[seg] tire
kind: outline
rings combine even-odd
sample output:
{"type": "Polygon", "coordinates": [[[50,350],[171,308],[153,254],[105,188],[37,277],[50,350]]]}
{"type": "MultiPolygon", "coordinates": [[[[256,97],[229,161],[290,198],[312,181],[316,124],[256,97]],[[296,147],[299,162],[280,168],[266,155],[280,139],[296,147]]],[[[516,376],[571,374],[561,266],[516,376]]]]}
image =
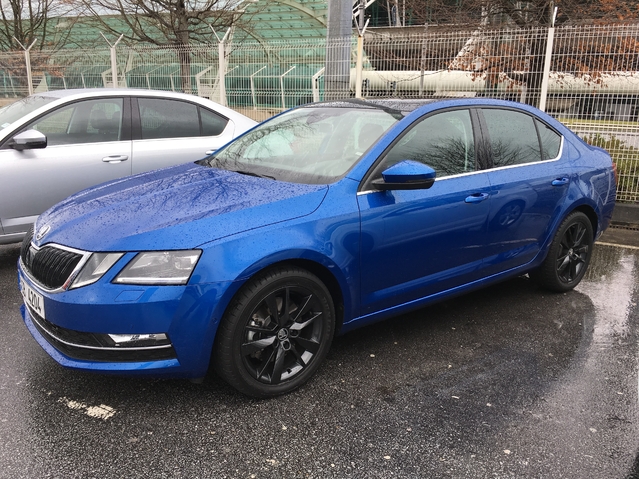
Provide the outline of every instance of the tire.
{"type": "Polygon", "coordinates": [[[581,280],[585,274],[590,261],[594,241],[593,228],[589,218],[582,212],[573,212],[563,220],[550,246],[547,257],[538,269],[530,273],[530,277],[546,289],[557,292],[565,292],[573,289],[581,280]]]}
{"type": "Polygon", "coordinates": [[[213,353],[213,368],[229,384],[244,394],[258,398],[272,397],[291,392],[309,380],[319,367],[328,352],[334,334],[335,322],[334,306],[329,291],[319,279],[308,271],[294,267],[280,267],[268,271],[250,280],[233,299],[218,328],[213,353]],[[276,317],[273,317],[272,310],[277,310],[276,317]]]}

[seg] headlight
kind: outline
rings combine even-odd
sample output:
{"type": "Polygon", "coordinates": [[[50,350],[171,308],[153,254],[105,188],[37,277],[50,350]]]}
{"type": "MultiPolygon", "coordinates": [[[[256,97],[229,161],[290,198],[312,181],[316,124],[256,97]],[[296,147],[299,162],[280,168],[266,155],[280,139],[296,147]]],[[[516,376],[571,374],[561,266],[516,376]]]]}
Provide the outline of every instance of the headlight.
{"type": "Polygon", "coordinates": [[[118,274],[114,280],[115,283],[123,284],[166,285],[183,285],[187,283],[196,265],[201,254],[201,250],[188,250],[184,251],[147,252],[136,255],[130,263],[118,274]]]}
{"type": "Polygon", "coordinates": [[[93,253],[78,275],[74,280],[69,288],[72,289],[88,285],[96,282],[122,257],[124,253],[93,253]]]}

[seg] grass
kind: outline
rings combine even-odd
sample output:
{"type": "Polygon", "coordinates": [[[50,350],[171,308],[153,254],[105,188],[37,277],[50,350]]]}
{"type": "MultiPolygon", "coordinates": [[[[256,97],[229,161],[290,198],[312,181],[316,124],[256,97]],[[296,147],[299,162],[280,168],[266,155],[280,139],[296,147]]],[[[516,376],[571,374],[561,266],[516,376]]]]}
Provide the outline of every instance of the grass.
{"type": "Polygon", "coordinates": [[[617,193],[617,199],[622,201],[639,202],[639,149],[627,145],[613,135],[603,135],[597,133],[585,136],[584,139],[589,144],[603,148],[607,150],[611,156],[613,161],[616,166],[618,178],[617,193]]]}

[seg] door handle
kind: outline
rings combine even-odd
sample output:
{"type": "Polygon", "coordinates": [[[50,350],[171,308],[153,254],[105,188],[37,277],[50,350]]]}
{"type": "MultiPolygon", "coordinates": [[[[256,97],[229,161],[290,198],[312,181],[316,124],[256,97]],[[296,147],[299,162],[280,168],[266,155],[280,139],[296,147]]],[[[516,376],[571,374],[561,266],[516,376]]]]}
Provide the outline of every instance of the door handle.
{"type": "Polygon", "coordinates": [[[552,181],[552,186],[561,186],[565,185],[569,183],[569,178],[564,178],[566,177],[562,178],[558,178],[552,181]]]}
{"type": "Polygon", "coordinates": [[[216,150],[217,149],[210,149],[205,152],[205,155],[208,156],[212,155],[216,150]]]}
{"type": "Polygon", "coordinates": [[[102,161],[104,162],[111,163],[113,164],[122,162],[127,160],[128,159],[128,155],[111,155],[113,156],[108,156],[103,158],[102,161]]]}
{"type": "Polygon", "coordinates": [[[489,195],[485,193],[476,193],[474,194],[469,196],[465,199],[465,203],[479,203],[489,198],[489,195]]]}

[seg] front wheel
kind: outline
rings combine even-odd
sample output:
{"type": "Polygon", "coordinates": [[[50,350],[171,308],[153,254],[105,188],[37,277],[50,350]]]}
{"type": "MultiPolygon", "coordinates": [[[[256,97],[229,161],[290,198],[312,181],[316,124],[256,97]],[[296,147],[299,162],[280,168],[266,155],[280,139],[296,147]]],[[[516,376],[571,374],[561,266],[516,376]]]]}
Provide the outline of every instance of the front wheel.
{"type": "Polygon", "coordinates": [[[213,354],[213,365],[218,374],[232,386],[245,394],[256,397],[271,397],[290,392],[305,383],[316,371],[327,354],[333,337],[335,320],[334,306],[329,292],[322,282],[308,271],[293,267],[281,267],[266,272],[248,282],[234,298],[218,329],[213,354]]]}
{"type": "Polygon", "coordinates": [[[573,212],[563,221],[556,234],[551,244],[547,257],[538,269],[530,273],[530,277],[546,289],[558,292],[564,292],[573,289],[581,280],[585,274],[591,257],[594,239],[592,224],[587,216],[580,212],[573,212]]]}

